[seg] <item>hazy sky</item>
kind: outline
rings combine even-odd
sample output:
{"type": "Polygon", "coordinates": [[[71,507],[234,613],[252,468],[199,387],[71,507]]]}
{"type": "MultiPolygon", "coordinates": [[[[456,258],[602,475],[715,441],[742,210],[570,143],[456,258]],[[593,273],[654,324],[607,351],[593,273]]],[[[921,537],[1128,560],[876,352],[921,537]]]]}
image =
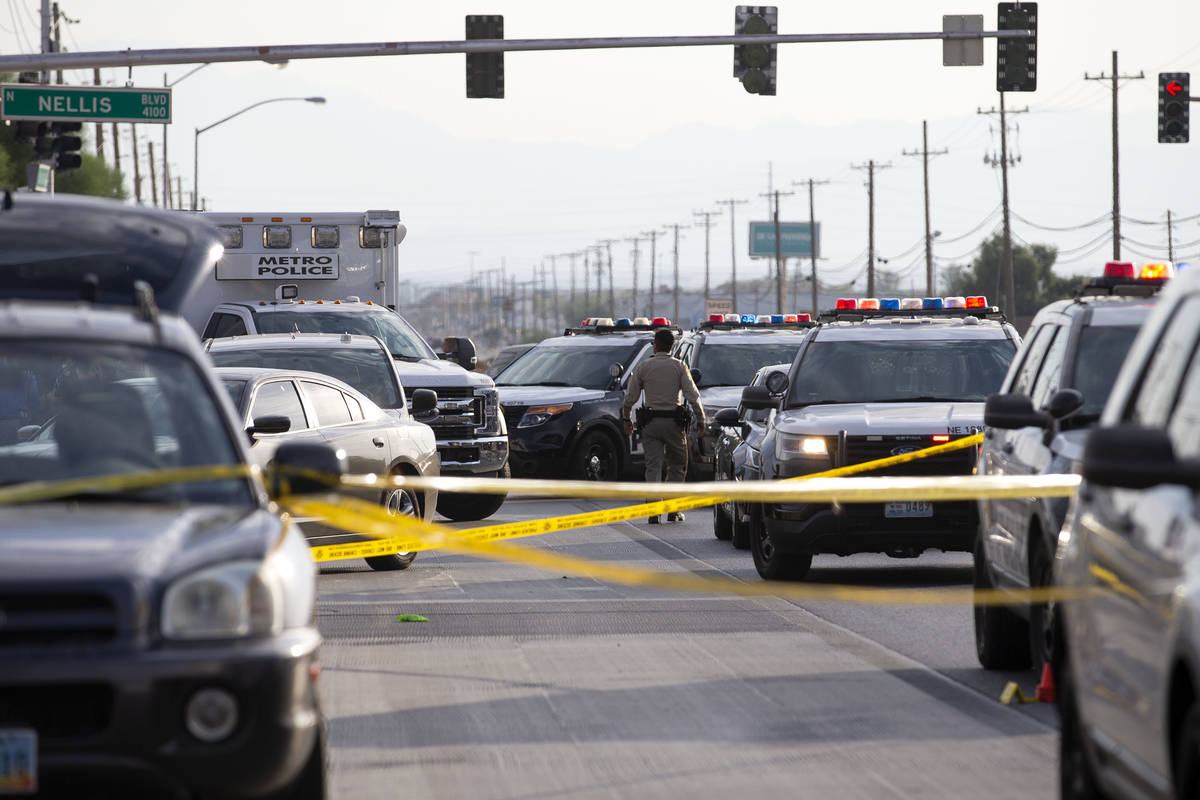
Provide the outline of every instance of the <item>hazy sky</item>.
{"type": "MultiPolygon", "coordinates": [[[[211,208],[226,211],[398,210],[409,229],[402,263],[421,284],[465,279],[472,256],[477,270],[501,265],[523,277],[546,257],[611,239],[618,282],[630,283],[630,237],[668,224],[697,222],[693,211],[721,210],[711,231],[713,283],[730,273],[730,231],[727,198],[751,201],[737,208],[736,246],[740,276],[764,275],[768,264],[746,258],[746,221],[767,219],[768,164],[778,189],[811,177],[832,182],[816,189],[816,215],[823,227],[822,277],[847,281],[863,274],[867,241],[866,172],[851,167],[872,160],[891,165],[876,174],[876,253],[923,288],[921,158],[901,154],[921,148],[921,120],[929,120],[929,148],[950,150],[929,162],[938,266],[969,260],[980,240],[999,226],[1000,174],[983,157],[1000,149],[998,120],[975,112],[995,106],[994,40],[986,41],[984,67],[942,67],[940,41],[779,46],[778,96],[751,96],[733,79],[731,47],[507,54],[505,100],[466,100],[463,55],[296,61],[282,69],[261,63],[211,65],[176,85],[169,148],[173,172],[191,186],[193,131],[263,98],[324,95],[328,104],[280,103],[255,110],[200,136],[199,185],[211,208]]],[[[1120,51],[1120,73],[1146,73],[1119,91],[1125,256],[1165,257],[1167,208],[1182,219],[1199,215],[1200,144],[1157,145],[1155,79],[1158,71],[1187,71],[1200,66],[1200,4],[1192,0],[1041,0],[1038,92],[1006,95],[1009,108],[1030,110],[1010,117],[1012,152],[1022,160],[1010,173],[1014,231],[1022,241],[1058,244],[1065,272],[1095,272],[1111,252],[1111,84],[1083,78],[1111,71],[1112,50],[1120,51]]],[[[734,2],[703,0],[577,2],[573,0],[496,0],[492,5],[454,0],[346,0],[337,4],[283,0],[189,3],[135,0],[61,0],[69,50],[462,39],[465,13],[503,13],[507,38],[733,33],[734,2]]],[[[778,9],[781,33],[940,30],[942,14],[983,13],[987,30],[996,26],[996,3],[783,2],[778,9]]],[[[0,0],[0,52],[28,52],[37,46],[37,0],[0,0]]],[[[704,230],[682,229],[678,258],[687,284],[703,282],[704,230]]],[[[1193,217],[1174,229],[1183,255],[1200,261],[1200,220],[1193,217]]],[[[134,86],[161,86],[190,68],[135,68],[134,86]]],[[[807,190],[781,201],[783,219],[808,219],[807,190]]],[[[162,126],[138,126],[143,148],[149,133],[161,158],[162,126]]],[[[659,269],[671,267],[671,238],[659,238],[659,269]]],[[[109,69],[103,80],[122,86],[128,71],[109,69]]],[[[648,244],[642,244],[642,285],[648,268],[648,244]]],[[[68,73],[67,82],[90,82],[90,74],[68,73]]],[[[559,261],[559,285],[567,281],[566,259],[559,261]]]]}

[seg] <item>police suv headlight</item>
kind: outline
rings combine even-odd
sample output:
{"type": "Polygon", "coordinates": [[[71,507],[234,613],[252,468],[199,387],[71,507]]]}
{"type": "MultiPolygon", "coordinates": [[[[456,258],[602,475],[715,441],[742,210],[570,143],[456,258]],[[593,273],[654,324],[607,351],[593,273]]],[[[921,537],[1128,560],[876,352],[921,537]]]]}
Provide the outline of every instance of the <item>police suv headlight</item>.
{"type": "Polygon", "coordinates": [[[563,413],[573,407],[573,403],[566,403],[553,405],[535,406],[528,408],[518,424],[518,428],[534,427],[543,424],[559,414],[563,413]]]}
{"type": "Polygon", "coordinates": [[[776,451],[781,459],[791,459],[805,457],[828,456],[828,447],[825,437],[819,437],[779,433],[776,437],[776,451]]]}
{"type": "Polygon", "coordinates": [[[172,639],[218,639],[268,635],[282,631],[283,591],[279,578],[263,562],[247,560],[231,562],[203,569],[177,579],[166,591],[162,606],[162,634],[172,639]]]}

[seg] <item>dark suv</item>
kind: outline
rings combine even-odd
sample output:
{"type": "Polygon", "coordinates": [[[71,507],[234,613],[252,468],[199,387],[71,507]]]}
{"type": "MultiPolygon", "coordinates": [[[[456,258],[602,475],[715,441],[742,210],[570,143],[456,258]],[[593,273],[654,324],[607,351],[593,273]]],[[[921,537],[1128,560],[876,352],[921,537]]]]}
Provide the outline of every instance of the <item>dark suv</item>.
{"type": "Polygon", "coordinates": [[[753,322],[730,322],[711,320],[698,326],[694,331],[685,333],[674,352],[692,371],[706,415],[705,435],[698,437],[689,437],[689,467],[694,475],[706,479],[713,476],[716,439],[715,417],[722,409],[738,407],[743,387],[750,384],[757,370],[763,366],[792,361],[804,338],[816,324],[808,321],[787,323],[753,322]]]}
{"type": "MultiPolygon", "coordinates": [[[[1054,302],[1039,311],[998,395],[989,398],[984,409],[985,435],[978,466],[979,475],[1032,475],[1077,472],[1089,429],[1098,419],[1136,333],[1153,308],[1162,279],[1101,279],[1088,283],[1075,299],[1054,302]]],[[[980,499],[980,531],[975,550],[975,585],[982,588],[1020,589],[1048,585],[1068,498],[1038,498],[980,499]]],[[[981,664],[988,669],[1040,668],[1054,650],[1053,615],[1041,604],[1018,603],[1011,606],[975,606],[975,648],[981,664]]]]}
{"type": "MultiPolygon", "coordinates": [[[[5,420],[16,424],[0,428],[0,482],[7,494],[0,513],[0,794],[37,792],[50,797],[324,797],[324,734],[316,687],[320,636],[314,624],[316,587],[312,557],[295,523],[281,516],[251,466],[245,435],[192,330],[175,314],[220,243],[211,226],[188,217],[111,202],[19,196],[0,205],[0,372],[5,420]],[[198,467],[157,486],[138,483],[133,474],[198,467]]],[[[276,452],[276,465],[327,467],[288,459],[289,443],[276,452]]],[[[301,447],[339,464],[332,448],[310,443],[301,447]]]]}
{"type": "MultiPolygon", "coordinates": [[[[763,386],[743,390],[743,408],[777,408],[762,439],[760,476],[765,480],[795,477],[906,453],[976,433],[982,429],[983,401],[999,387],[1021,340],[995,307],[945,310],[841,311],[822,315],[822,324],[806,337],[788,375],[772,374],[763,386]]],[[[896,558],[913,558],[928,548],[969,552],[976,536],[977,512],[974,502],[899,501],[883,503],[765,503],[749,505],[750,545],[757,571],[765,579],[802,579],[816,553],[849,554],[880,551],[896,558]]],[[[868,473],[879,475],[970,475],[975,464],[975,448],[952,451],[868,473]]]]}
{"type": "Polygon", "coordinates": [[[643,458],[639,436],[629,437],[623,432],[620,411],[630,370],[653,352],[653,333],[664,325],[638,324],[617,325],[602,319],[601,323],[566,330],[562,336],[545,339],[496,376],[500,403],[509,428],[510,462],[514,476],[566,477],[584,480],[615,480],[643,458]]]}

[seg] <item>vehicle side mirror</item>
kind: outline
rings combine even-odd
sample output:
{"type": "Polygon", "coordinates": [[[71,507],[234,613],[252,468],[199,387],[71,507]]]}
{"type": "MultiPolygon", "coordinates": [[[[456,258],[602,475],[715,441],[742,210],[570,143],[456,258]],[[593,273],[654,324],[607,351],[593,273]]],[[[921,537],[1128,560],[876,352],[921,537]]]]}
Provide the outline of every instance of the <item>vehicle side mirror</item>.
{"type": "Polygon", "coordinates": [[[765,379],[765,384],[767,389],[771,395],[777,397],[781,396],[787,391],[789,384],[789,380],[787,374],[780,372],[773,372],[765,379]]]}
{"type": "Polygon", "coordinates": [[[691,368],[689,371],[693,382],[699,385],[702,377],[702,371],[696,368],[691,368]]]}
{"type": "Polygon", "coordinates": [[[772,397],[771,393],[767,387],[763,386],[747,386],[743,390],[740,402],[741,408],[752,410],[764,410],[774,408],[777,403],[776,398],[772,397]]]}
{"type": "Polygon", "coordinates": [[[736,427],[740,421],[740,415],[737,408],[722,408],[715,416],[714,421],[718,426],[729,427],[736,427]]]}
{"type": "Polygon", "coordinates": [[[311,443],[289,442],[280,446],[275,452],[269,471],[269,490],[273,500],[284,497],[326,493],[336,490],[345,471],[344,458],[328,445],[311,443]]]}
{"type": "Polygon", "coordinates": [[[1056,420],[1064,418],[1081,408],[1084,403],[1084,397],[1077,389],[1065,388],[1057,391],[1050,399],[1044,410],[1052,418],[1056,420]]]}
{"type": "Polygon", "coordinates": [[[1017,429],[1028,427],[1048,428],[1051,420],[1047,414],[1034,410],[1030,396],[1022,394],[997,394],[987,398],[984,410],[984,422],[985,426],[1003,429],[1017,429]]]}
{"type": "Polygon", "coordinates": [[[16,432],[18,443],[22,443],[27,442],[33,439],[41,429],[41,427],[37,425],[26,425],[18,428],[16,432]]]}
{"type": "Polygon", "coordinates": [[[453,361],[468,371],[475,370],[477,363],[477,352],[473,341],[466,337],[446,337],[443,341],[443,352],[438,355],[440,359],[453,361]]]}
{"type": "Polygon", "coordinates": [[[425,389],[417,389],[412,392],[410,411],[414,418],[423,421],[435,419],[438,415],[438,398],[435,390],[425,389]]]}
{"type": "Polygon", "coordinates": [[[251,426],[245,430],[252,440],[254,436],[260,434],[275,434],[284,433],[290,430],[291,424],[290,418],[280,415],[264,415],[266,416],[255,417],[251,426]]]}
{"type": "Polygon", "coordinates": [[[1170,440],[1164,430],[1133,425],[1122,425],[1118,427],[1093,429],[1090,433],[1085,446],[1082,464],[1082,476],[1091,483],[1122,488],[1142,489],[1164,484],[1176,484],[1200,489],[1200,459],[1177,460],[1170,440]]]}

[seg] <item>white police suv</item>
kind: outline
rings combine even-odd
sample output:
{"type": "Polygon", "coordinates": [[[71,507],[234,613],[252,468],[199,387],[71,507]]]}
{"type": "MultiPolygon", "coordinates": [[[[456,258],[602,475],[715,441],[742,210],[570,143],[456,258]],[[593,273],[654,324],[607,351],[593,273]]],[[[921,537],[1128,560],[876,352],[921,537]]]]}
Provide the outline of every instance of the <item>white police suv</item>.
{"type": "Polygon", "coordinates": [[[1056,584],[1084,595],[1058,603],[1063,646],[1052,664],[1056,672],[1061,721],[1061,797],[1066,798],[1192,798],[1200,796],[1200,272],[1182,269],[1166,288],[1129,351],[1099,420],[1084,448],[1081,470],[1083,481],[1061,530],[1055,564],[1056,584]]]}
{"type": "MultiPolygon", "coordinates": [[[[749,387],[743,391],[743,408],[776,408],[761,445],[761,478],[789,478],[907,453],[980,432],[985,398],[998,389],[1020,342],[1018,334],[983,297],[840,299],[836,310],[822,314],[822,324],[805,338],[788,375],[771,375],[765,387],[749,387]]],[[[848,554],[880,551],[894,557],[916,557],[927,548],[970,552],[976,534],[977,514],[974,502],[898,501],[860,504],[768,503],[749,506],[750,545],[757,571],[765,579],[799,579],[807,573],[814,553],[848,554]]],[[[975,448],[971,447],[864,473],[872,475],[970,475],[975,465],[975,448]]]]}

